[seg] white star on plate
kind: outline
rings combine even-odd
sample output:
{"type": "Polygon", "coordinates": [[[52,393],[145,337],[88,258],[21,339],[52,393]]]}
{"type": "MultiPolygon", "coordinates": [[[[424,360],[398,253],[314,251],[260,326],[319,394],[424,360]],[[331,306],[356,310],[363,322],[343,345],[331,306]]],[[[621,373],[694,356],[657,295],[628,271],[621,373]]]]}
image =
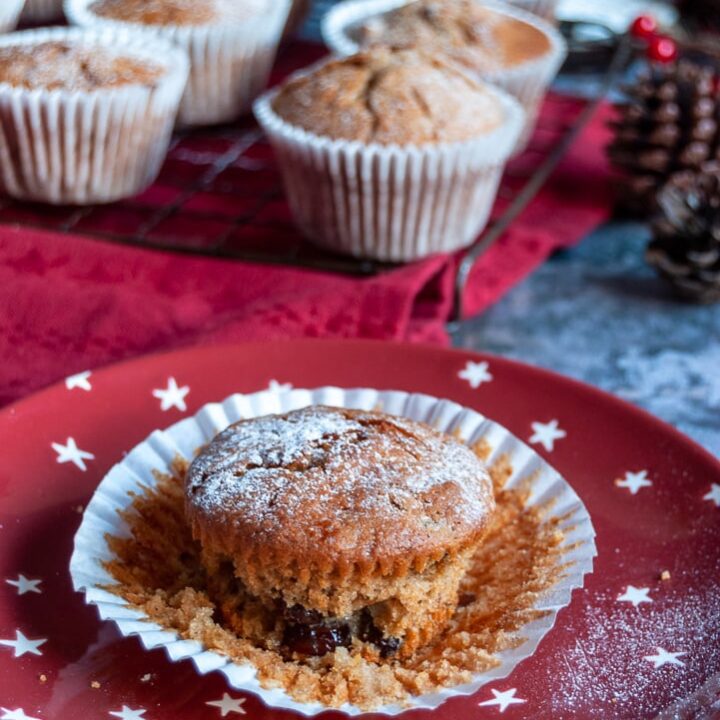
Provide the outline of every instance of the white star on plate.
{"type": "Polygon", "coordinates": [[[712,483],[711,486],[711,490],[707,494],[703,496],[703,500],[712,501],[716,506],[720,507],[720,484],[712,483]]]}
{"type": "Polygon", "coordinates": [[[109,715],[119,718],[122,720],[144,720],[143,716],[147,710],[143,709],[138,709],[134,710],[125,705],[123,705],[122,709],[118,711],[109,711],[109,715]]]}
{"type": "Polygon", "coordinates": [[[94,460],[94,454],[82,450],[78,448],[73,437],[68,437],[65,445],[58,443],[52,443],[51,446],[58,456],[56,459],[57,463],[61,463],[71,462],[82,471],[86,471],[86,465],[84,460],[94,460]]]}
{"type": "Polygon", "coordinates": [[[167,389],[154,389],[152,392],[153,396],[161,400],[161,411],[167,411],[174,407],[181,411],[186,411],[187,407],[185,402],[185,398],[191,389],[187,386],[179,387],[174,377],[169,377],[168,382],[167,389]]]}
{"type": "Polygon", "coordinates": [[[534,432],[529,441],[532,444],[540,444],[549,452],[553,451],[554,447],[555,441],[566,437],[567,433],[559,427],[559,421],[554,419],[548,423],[533,422],[531,425],[534,432]]]}
{"type": "Polygon", "coordinates": [[[40,594],[43,591],[37,586],[43,581],[40,579],[30,580],[23,575],[19,574],[17,580],[6,579],[6,583],[16,587],[18,591],[17,595],[22,595],[28,592],[31,592],[40,594]]]}
{"type": "Polygon", "coordinates": [[[47,639],[30,640],[20,631],[16,630],[16,640],[0,639],[0,645],[10,647],[14,649],[14,657],[18,658],[28,653],[38,655],[42,655],[42,651],[38,650],[39,646],[47,642],[47,639]]]}
{"type": "Polygon", "coordinates": [[[636,473],[627,471],[624,478],[615,480],[615,486],[622,488],[627,488],[633,496],[643,487],[650,487],[653,483],[648,478],[648,474],[646,470],[643,470],[636,473]]]}
{"type": "Polygon", "coordinates": [[[656,647],[657,653],[656,655],[645,656],[644,659],[653,663],[655,670],[667,664],[681,666],[685,666],[684,662],[678,659],[678,658],[687,654],[684,652],[669,652],[660,647],[656,647]]]}
{"type": "Polygon", "coordinates": [[[0,716],[0,720],[40,720],[37,718],[31,717],[27,715],[23,709],[17,708],[15,710],[11,710],[0,706],[0,712],[4,713],[0,716]]]}
{"type": "Polygon", "coordinates": [[[629,584],[624,594],[618,596],[617,601],[620,602],[631,602],[634,607],[638,607],[638,605],[644,602],[652,603],[652,599],[648,597],[649,588],[637,588],[629,584]]]}
{"type": "Polygon", "coordinates": [[[245,698],[233,698],[228,694],[224,692],[222,699],[214,701],[209,701],[204,704],[215,707],[219,709],[222,717],[224,717],[230,713],[237,713],[243,715],[247,714],[241,707],[245,702],[245,698]]]}
{"type": "Polygon", "coordinates": [[[90,391],[92,387],[89,381],[91,375],[91,371],[85,371],[80,373],[70,376],[65,379],[66,389],[71,390],[75,388],[79,388],[85,391],[90,391]]]}
{"type": "Polygon", "coordinates": [[[459,378],[468,382],[471,388],[476,389],[484,383],[492,381],[493,377],[489,370],[489,364],[483,361],[481,362],[468,361],[464,369],[457,374],[459,378]]]}
{"type": "Polygon", "coordinates": [[[271,379],[268,385],[268,390],[276,392],[280,392],[287,391],[291,390],[293,387],[291,383],[280,383],[275,379],[271,379]]]}
{"type": "Polygon", "coordinates": [[[514,697],[517,689],[513,688],[506,691],[501,692],[494,689],[490,689],[494,696],[493,699],[482,702],[479,703],[479,706],[488,706],[497,705],[500,713],[504,713],[508,706],[512,704],[525,703],[526,700],[514,697]]]}

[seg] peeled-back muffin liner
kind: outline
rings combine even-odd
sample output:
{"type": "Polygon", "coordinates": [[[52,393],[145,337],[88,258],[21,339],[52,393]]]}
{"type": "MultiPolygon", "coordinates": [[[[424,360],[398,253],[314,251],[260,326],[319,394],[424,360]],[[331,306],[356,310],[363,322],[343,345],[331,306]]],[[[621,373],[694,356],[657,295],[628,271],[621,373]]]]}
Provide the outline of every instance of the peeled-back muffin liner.
{"type": "Polygon", "coordinates": [[[24,0],[0,0],[0,33],[5,33],[14,30],[17,25],[18,20],[24,4],[24,0]]]}
{"type": "MultiPolygon", "coordinates": [[[[546,36],[550,43],[550,50],[538,58],[515,66],[494,71],[478,72],[477,77],[501,88],[516,97],[526,111],[526,122],[514,152],[519,152],[525,148],[534,129],[541,104],[548,88],[556,76],[567,54],[567,46],[562,36],[556,28],[536,15],[506,4],[483,0],[481,4],[497,12],[532,25],[546,36]]],[[[351,33],[354,28],[365,21],[408,4],[409,0],[347,0],[332,7],[324,17],[322,23],[322,37],[333,53],[341,56],[352,55],[362,49],[351,33]]]]}
{"type": "MultiPolygon", "coordinates": [[[[488,683],[507,677],[521,661],[532,655],[545,634],[553,628],[558,611],[570,603],[573,590],[582,587],[585,574],[591,572],[596,551],[594,530],[587,510],[570,485],[536,453],[501,426],[477,412],[453,402],[425,395],[394,391],[325,387],[312,390],[268,390],[247,395],[234,394],[222,402],[205,405],[195,416],[183,420],[164,430],[157,430],[127,454],[103,479],[85,510],[80,527],[76,533],[70,571],[75,590],[84,592],[86,603],[97,606],[101,619],[114,621],[123,636],[137,636],[146,649],[163,648],[171,661],[190,660],[201,675],[219,670],[233,689],[255,693],[268,706],[292,710],[309,717],[330,709],[321,703],[301,703],[291,698],[282,688],[263,689],[252,664],[235,664],[226,657],[153,622],[142,611],[130,607],[123,598],[104,589],[116,582],[102,564],[114,559],[105,536],[129,537],[129,528],[119,513],[131,507],[133,494],[158,484],[157,473],[171,473],[171,463],[180,456],[189,460],[219,432],[238,420],[288,411],[316,404],[366,410],[377,410],[422,421],[473,446],[482,441],[491,448],[488,465],[508,456],[513,470],[505,488],[531,486],[527,506],[543,506],[546,517],[561,518],[559,526],[565,534],[562,572],[556,584],[542,595],[534,609],[545,613],[527,624],[517,633],[522,640],[516,647],[497,653],[499,666],[473,676],[472,682],[420,696],[408,697],[408,705],[387,705],[372,711],[392,716],[413,708],[435,709],[450,697],[473,694],[488,683]]],[[[346,704],[337,709],[351,716],[363,713],[357,706],[346,704]]]]}
{"type": "Polygon", "coordinates": [[[21,19],[24,22],[37,23],[58,20],[63,17],[63,0],[25,0],[25,5],[22,12],[21,19]]]}
{"type": "MultiPolygon", "coordinates": [[[[505,164],[515,146],[524,121],[524,113],[518,103],[504,92],[485,86],[498,99],[505,117],[500,127],[467,141],[404,146],[331,139],[313,134],[286,122],[271,107],[278,90],[269,91],[255,102],[255,114],[273,146],[282,174],[289,203],[295,219],[304,233],[317,244],[340,253],[386,261],[412,261],[435,253],[450,252],[470,245],[487,224],[505,164]]],[[[294,76],[307,74],[307,69],[294,76]]]]}
{"type": "Polygon", "coordinates": [[[164,71],[152,86],[125,85],[87,90],[25,88],[0,82],[0,189],[16,198],[59,204],[89,204],[110,202],[137,194],[156,178],[166,154],[188,71],[187,58],[182,51],[159,39],[138,37],[122,31],[95,31],[76,28],[54,28],[26,31],[0,37],[0,47],[34,45],[45,42],[79,42],[85,46],[111,48],[113,54],[150,62],[164,71]]]}
{"type": "Polygon", "coordinates": [[[154,25],[135,23],[98,16],[92,12],[91,5],[98,0],[65,0],[65,12],[70,22],[77,25],[101,28],[123,28],[134,32],[158,36],[171,41],[186,51],[190,59],[190,75],[180,108],[178,120],[180,126],[189,127],[219,124],[234,121],[251,110],[253,100],[265,89],[290,9],[290,0],[269,0],[265,10],[240,22],[222,22],[222,17],[217,24],[199,25],[154,25]]]}

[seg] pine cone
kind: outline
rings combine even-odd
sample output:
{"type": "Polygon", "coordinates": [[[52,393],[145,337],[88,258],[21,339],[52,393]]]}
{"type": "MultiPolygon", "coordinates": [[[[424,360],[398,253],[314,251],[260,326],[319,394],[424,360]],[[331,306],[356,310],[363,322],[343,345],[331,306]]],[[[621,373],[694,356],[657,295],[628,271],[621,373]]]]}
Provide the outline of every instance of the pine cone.
{"type": "Polygon", "coordinates": [[[645,216],[657,210],[656,194],[672,174],[684,170],[697,170],[706,161],[720,158],[720,101],[715,98],[716,77],[713,70],[685,61],[674,64],[650,67],[634,86],[625,89],[629,101],[619,106],[620,118],[611,125],[616,132],[608,150],[611,161],[623,172],[619,197],[625,209],[645,216]]]}
{"type": "Polygon", "coordinates": [[[658,194],[659,213],[653,224],[654,239],[647,248],[646,259],[661,275],[672,283],[678,293],[689,299],[707,303],[720,301],[720,162],[707,163],[699,172],[683,171],[673,176],[658,194]]]}

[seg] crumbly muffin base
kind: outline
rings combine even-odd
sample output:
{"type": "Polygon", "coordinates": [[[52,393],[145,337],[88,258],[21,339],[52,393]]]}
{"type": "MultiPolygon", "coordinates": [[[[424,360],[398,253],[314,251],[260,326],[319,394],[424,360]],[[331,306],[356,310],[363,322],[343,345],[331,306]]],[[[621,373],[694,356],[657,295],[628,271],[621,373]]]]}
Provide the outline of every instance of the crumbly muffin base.
{"type": "MultiPolygon", "coordinates": [[[[486,536],[461,583],[459,605],[443,632],[408,658],[380,658],[376,650],[356,641],[349,650],[342,647],[321,657],[288,660],[280,652],[260,646],[250,638],[274,630],[264,627],[262,614],[249,611],[244,619],[248,632],[244,638],[225,626],[218,608],[210,596],[198,545],[194,542],[184,517],[182,467],[175,477],[160,476],[157,486],[134,498],[132,506],[123,515],[131,529],[131,538],[106,538],[117,559],[105,565],[117,583],[108,587],[163,627],[177,631],[182,637],[200,642],[238,662],[250,662],[256,667],[259,680],[266,687],[282,687],[298,702],[321,702],[333,708],[348,702],[367,710],[389,703],[408,702],[411,697],[471,681],[472,676],[498,665],[497,652],[522,644],[521,628],[542,614],[534,608],[539,596],[562,577],[563,553],[559,519],[545,517],[546,509],[524,507],[529,490],[503,488],[512,471],[507,457],[491,468],[498,506],[486,536]]],[[[487,448],[480,446],[477,453],[483,455],[487,448]]]]}
{"type": "Polygon", "coordinates": [[[385,578],[385,594],[378,582],[374,583],[371,598],[385,598],[379,601],[369,600],[342,616],[324,615],[315,607],[304,602],[305,598],[281,595],[256,597],[235,574],[232,561],[214,557],[210,563],[202,553],[202,561],[207,574],[207,593],[220,611],[224,624],[242,636],[255,641],[258,646],[288,655],[291,650],[284,646],[285,632],[293,633],[292,623],[286,622],[284,609],[294,608],[317,616],[317,620],[327,628],[340,627],[341,636],[348,631],[355,640],[364,635],[376,635],[380,644],[368,643],[364,650],[365,655],[373,655],[374,649],[392,646],[392,653],[400,657],[408,657],[419,647],[426,644],[445,627],[457,607],[459,585],[468,568],[472,549],[433,564],[424,573],[413,573],[401,579],[385,578]],[[257,618],[259,622],[247,623],[247,616],[257,618]]]}

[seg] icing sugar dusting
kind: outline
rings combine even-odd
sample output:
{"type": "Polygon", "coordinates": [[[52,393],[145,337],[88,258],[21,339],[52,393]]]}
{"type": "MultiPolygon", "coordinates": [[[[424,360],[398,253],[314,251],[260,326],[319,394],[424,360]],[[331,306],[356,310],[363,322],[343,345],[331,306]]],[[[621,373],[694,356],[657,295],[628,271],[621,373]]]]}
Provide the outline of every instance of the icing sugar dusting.
{"type": "Polygon", "coordinates": [[[593,606],[586,607],[585,620],[586,630],[564,648],[558,662],[548,663],[547,687],[554,717],[622,718],[651,717],[676,699],[688,697],[714,673],[720,672],[720,657],[717,653],[717,639],[720,629],[720,572],[717,578],[690,578],[691,588],[685,590],[679,582],[677,589],[666,590],[662,583],[652,589],[653,602],[634,608],[628,604],[615,602],[615,596],[600,593],[593,600],[593,606]],[[666,664],[657,668],[646,657],[656,655],[659,648],[669,653],[679,653],[682,665],[666,664]]]}
{"type": "MultiPolygon", "coordinates": [[[[190,503],[211,516],[236,511],[259,532],[270,531],[290,521],[306,528],[309,533],[318,532],[318,518],[323,533],[347,523],[356,523],[359,517],[396,520],[412,513],[424,527],[463,525],[486,518],[492,485],[484,468],[471,449],[425,426],[399,418],[376,413],[354,413],[336,409],[311,407],[282,416],[269,416],[235,424],[219,434],[191,465],[188,484],[190,503]]],[[[402,522],[396,532],[403,534],[402,522]]]]}

